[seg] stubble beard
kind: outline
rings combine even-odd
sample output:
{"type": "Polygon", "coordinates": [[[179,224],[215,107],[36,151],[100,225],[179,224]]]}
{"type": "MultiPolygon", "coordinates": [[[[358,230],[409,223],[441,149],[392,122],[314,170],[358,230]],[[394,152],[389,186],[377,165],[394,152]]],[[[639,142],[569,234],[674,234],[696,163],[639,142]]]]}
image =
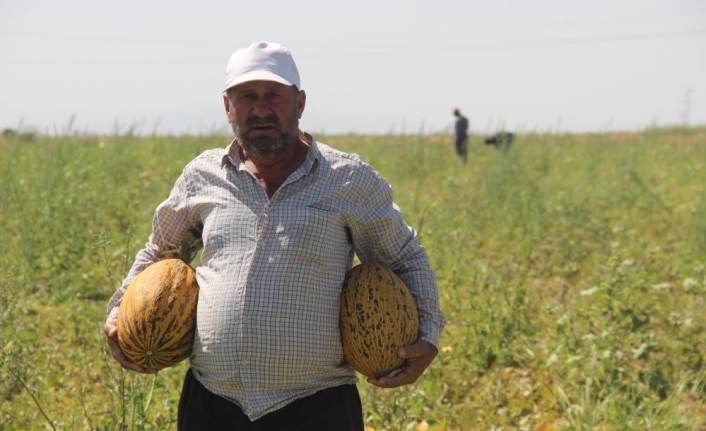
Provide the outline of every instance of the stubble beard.
{"type": "MultiPolygon", "coordinates": [[[[232,129],[236,140],[246,153],[251,157],[263,160],[271,159],[285,152],[297,138],[299,130],[297,117],[293,116],[289,123],[282,131],[273,136],[259,135],[261,136],[252,136],[245,133],[235,120],[231,122],[232,129]]],[[[262,120],[252,119],[248,121],[248,125],[254,124],[259,122],[262,124],[279,124],[275,118],[262,120]]]]}

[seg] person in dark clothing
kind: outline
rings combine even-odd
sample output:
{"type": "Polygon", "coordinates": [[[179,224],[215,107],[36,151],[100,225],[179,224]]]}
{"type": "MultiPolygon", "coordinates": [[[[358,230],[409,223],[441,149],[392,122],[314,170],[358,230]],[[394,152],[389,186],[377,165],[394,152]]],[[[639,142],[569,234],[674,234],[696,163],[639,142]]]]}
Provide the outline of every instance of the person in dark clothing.
{"type": "Polygon", "coordinates": [[[494,145],[497,149],[507,151],[510,147],[514,140],[514,134],[510,132],[501,131],[496,133],[489,137],[485,139],[485,145],[494,145]]]}
{"type": "Polygon", "coordinates": [[[462,158],[463,162],[466,163],[467,159],[467,150],[468,134],[469,122],[467,118],[461,114],[459,109],[457,108],[453,110],[453,114],[456,118],[455,123],[455,147],[457,155],[462,158]]]}

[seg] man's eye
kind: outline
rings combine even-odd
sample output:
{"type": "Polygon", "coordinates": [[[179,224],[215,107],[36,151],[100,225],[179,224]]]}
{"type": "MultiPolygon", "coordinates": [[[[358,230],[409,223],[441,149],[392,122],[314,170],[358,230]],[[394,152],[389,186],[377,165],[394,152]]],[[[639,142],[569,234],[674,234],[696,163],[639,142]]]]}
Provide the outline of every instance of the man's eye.
{"type": "Polygon", "coordinates": [[[256,95],[254,93],[250,93],[248,94],[244,94],[240,95],[238,99],[242,101],[253,101],[256,99],[256,95]]]}

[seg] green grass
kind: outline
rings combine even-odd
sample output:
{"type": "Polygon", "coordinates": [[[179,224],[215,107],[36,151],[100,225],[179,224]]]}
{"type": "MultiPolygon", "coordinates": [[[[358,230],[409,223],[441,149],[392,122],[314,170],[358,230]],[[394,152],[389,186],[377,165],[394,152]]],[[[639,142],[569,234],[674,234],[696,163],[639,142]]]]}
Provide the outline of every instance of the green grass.
{"type": "MultiPolygon", "coordinates": [[[[504,155],[482,145],[481,137],[472,137],[466,166],[455,156],[450,136],[331,136],[318,139],[342,150],[358,153],[392,183],[396,200],[408,222],[417,228],[438,277],[442,307],[449,320],[438,359],[415,385],[385,391],[360,382],[367,425],[377,430],[405,430],[412,421],[423,419],[434,430],[706,430],[706,312],[706,129],[648,129],[639,133],[579,135],[527,134],[518,136],[515,147],[504,155]]],[[[0,430],[173,430],[185,363],[150,377],[122,371],[107,353],[102,333],[106,303],[148,236],[153,209],[165,198],[184,165],[203,149],[228,145],[228,137],[39,137],[30,143],[17,138],[0,140],[0,220],[2,231],[0,261],[0,430]]]]}

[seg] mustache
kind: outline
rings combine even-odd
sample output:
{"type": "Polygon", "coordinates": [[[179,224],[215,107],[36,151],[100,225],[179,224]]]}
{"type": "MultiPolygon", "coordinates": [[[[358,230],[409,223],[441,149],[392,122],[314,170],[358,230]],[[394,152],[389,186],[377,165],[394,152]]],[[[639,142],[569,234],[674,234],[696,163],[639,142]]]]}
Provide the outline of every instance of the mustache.
{"type": "Polygon", "coordinates": [[[247,126],[260,125],[270,125],[279,126],[279,122],[277,118],[276,117],[271,115],[263,118],[259,117],[252,117],[248,120],[246,124],[247,126]]]}

